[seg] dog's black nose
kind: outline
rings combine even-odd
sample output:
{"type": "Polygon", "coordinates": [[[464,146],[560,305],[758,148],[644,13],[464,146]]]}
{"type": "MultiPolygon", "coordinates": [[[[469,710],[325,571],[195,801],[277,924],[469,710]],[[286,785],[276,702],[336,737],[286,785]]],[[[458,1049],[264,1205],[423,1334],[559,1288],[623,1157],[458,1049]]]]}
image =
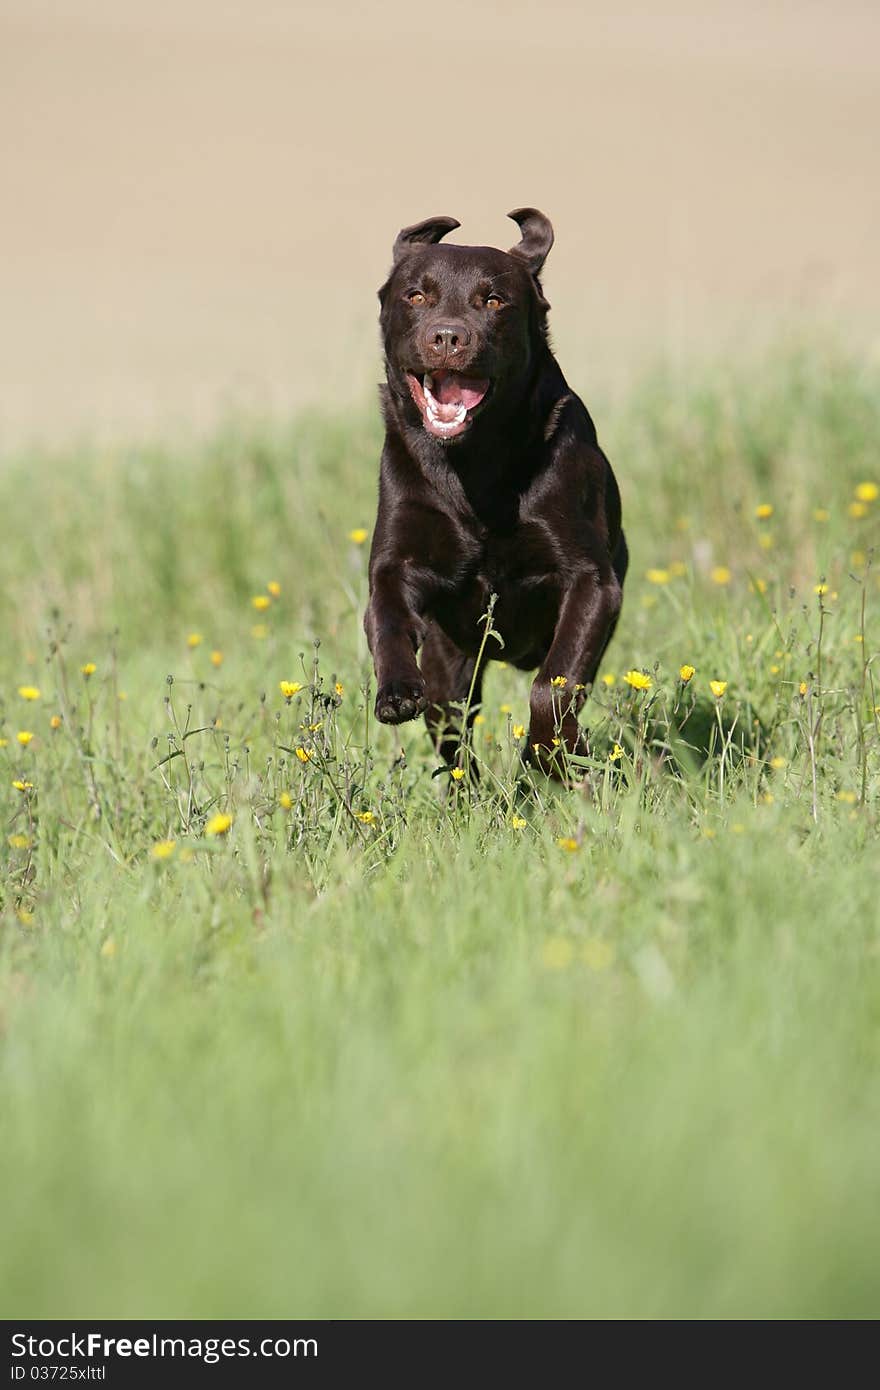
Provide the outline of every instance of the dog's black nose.
{"type": "Polygon", "coordinates": [[[457,353],[470,344],[471,336],[469,331],[463,323],[447,323],[433,326],[427,333],[427,344],[429,351],[439,359],[445,359],[457,353]]]}

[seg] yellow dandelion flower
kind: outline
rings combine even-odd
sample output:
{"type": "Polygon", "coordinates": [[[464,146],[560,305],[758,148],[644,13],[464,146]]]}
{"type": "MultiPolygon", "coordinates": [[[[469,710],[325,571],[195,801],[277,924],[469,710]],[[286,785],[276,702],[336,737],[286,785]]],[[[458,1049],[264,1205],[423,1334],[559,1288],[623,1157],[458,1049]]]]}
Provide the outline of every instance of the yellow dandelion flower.
{"type": "Polygon", "coordinates": [[[156,860],[164,860],[170,858],[174,853],[176,846],[176,841],[172,839],[164,839],[154,843],[150,852],[152,858],[156,860]]]}
{"type": "Polygon", "coordinates": [[[632,669],[625,673],[623,680],[632,688],[639,691],[647,691],[652,687],[653,681],[651,676],[639,670],[632,669]]]}
{"type": "Polygon", "coordinates": [[[557,841],[558,847],[563,850],[570,853],[576,852],[580,847],[579,843],[576,839],[569,837],[560,837],[557,841]]]}
{"type": "Polygon", "coordinates": [[[774,512],[774,508],[772,504],[766,503],[762,503],[755,507],[755,517],[760,520],[765,520],[770,518],[774,512]]]}
{"type": "Polygon", "coordinates": [[[211,651],[210,657],[211,663],[215,668],[219,668],[222,664],[224,660],[224,655],[222,651],[217,649],[211,651]]]}
{"type": "Polygon", "coordinates": [[[63,722],[62,717],[57,714],[51,716],[49,723],[52,730],[56,730],[60,728],[63,722]]]}
{"type": "Polygon", "coordinates": [[[693,678],[696,669],[693,665],[685,664],[679,668],[679,675],[682,682],[686,684],[693,678]]]}
{"type": "Polygon", "coordinates": [[[687,573],[687,566],[684,562],[676,560],[669,563],[669,572],[671,577],[676,578],[685,576],[687,573]]]}
{"type": "Polygon", "coordinates": [[[251,631],[251,635],[258,640],[263,640],[267,638],[268,634],[268,628],[266,624],[262,623],[259,623],[252,626],[251,631]]]}
{"type": "Polygon", "coordinates": [[[597,939],[591,939],[584,943],[581,952],[581,959],[588,968],[596,972],[600,972],[610,967],[613,963],[615,956],[614,948],[608,943],[597,939]]]}
{"type": "Polygon", "coordinates": [[[94,662],[88,662],[80,666],[81,674],[87,679],[91,677],[95,672],[97,668],[94,662]]]}
{"type": "Polygon", "coordinates": [[[714,679],[709,682],[711,692],[716,699],[720,699],[725,693],[728,687],[728,682],[714,679]]]}
{"type": "Polygon", "coordinates": [[[864,638],[862,634],[857,634],[853,636],[853,641],[858,644],[864,644],[864,638]]]}
{"type": "Polygon", "coordinates": [[[713,583],[720,586],[724,586],[730,583],[732,576],[731,570],[726,566],[715,566],[710,572],[710,577],[713,583]]]}
{"type": "Polygon", "coordinates": [[[362,823],[368,825],[374,823],[375,819],[375,814],[370,809],[356,814],[356,819],[362,823]]]}
{"type": "MultiPolygon", "coordinates": [[[[308,732],[313,733],[319,732],[323,725],[323,721],[319,721],[308,725],[308,732]]],[[[304,728],[305,724],[300,726],[304,728]]]]}
{"type": "Polygon", "coordinates": [[[556,747],[560,746],[561,740],[557,737],[552,737],[552,746],[556,747]]]}
{"type": "Polygon", "coordinates": [[[4,738],[0,738],[0,748],[4,748],[8,746],[9,739],[4,738]]]}
{"type": "Polygon", "coordinates": [[[624,754],[625,750],[619,743],[615,742],[612,749],[608,755],[609,760],[613,762],[618,761],[624,754]]]}
{"type": "Polygon", "coordinates": [[[279,806],[286,811],[292,810],[293,801],[289,791],[282,791],[278,797],[279,806]]]}
{"type": "Polygon", "coordinates": [[[860,519],[866,516],[868,511],[867,505],[859,500],[851,502],[848,506],[848,515],[854,519],[860,519]]]}
{"type": "Polygon", "coordinates": [[[858,484],[854,490],[856,498],[860,501],[866,503],[875,501],[880,495],[880,488],[876,482],[870,481],[865,481],[858,484]]]}
{"type": "Polygon", "coordinates": [[[515,739],[518,739],[524,737],[526,732],[526,728],[524,724],[518,723],[520,724],[514,724],[512,728],[512,734],[515,739]]]}
{"type": "Polygon", "coordinates": [[[577,682],[573,687],[576,692],[582,691],[586,689],[585,683],[577,682]]]}
{"type": "Polygon", "coordinates": [[[222,719],[219,715],[214,718],[212,726],[215,730],[222,728],[222,719]]]}
{"type": "Polygon", "coordinates": [[[334,690],[337,697],[341,699],[344,696],[345,690],[343,683],[337,681],[334,686],[334,690]]]}
{"type": "Polygon", "coordinates": [[[481,713],[477,713],[474,717],[473,721],[474,725],[482,725],[485,721],[485,716],[481,713]]]}
{"type": "Polygon", "coordinates": [[[33,924],[34,918],[33,912],[24,908],[19,908],[16,912],[17,918],[22,925],[29,926],[33,924]]]}
{"type": "Polygon", "coordinates": [[[775,801],[775,795],[771,792],[765,792],[759,799],[763,805],[772,805],[775,801]]]}
{"type": "Polygon", "coordinates": [[[521,830],[527,827],[527,821],[525,818],[513,815],[510,822],[512,828],[516,830],[521,830]]]}
{"type": "Polygon", "coordinates": [[[848,790],[840,790],[836,795],[836,799],[840,802],[848,804],[854,804],[857,800],[857,795],[854,791],[848,790]]]}
{"type": "Polygon", "coordinates": [[[290,701],[303,687],[301,683],[284,680],[279,682],[279,689],[286,700],[290,701]]]}
{"type": "Polygon", "coordinates": [[[867,562],[867,557],[865,552],[861,550],[855,550],[851,553],[850,562],[854,568],[863,568],[867,562]]]}
{"type": "Polygon", "coordinates": [[[266,611],[271,605],[272,600],[270,596],[266,594],[259,594],[252,597],[251,604],[254,609],[260,612],[266,611]]]}
{"type": "Polygon", "coordinates": [[[752,591],[763,595],[767,590],[767,582],[762,578],[758,577],[750,581],[750,588],[752,591]]]}
{"type": "Polygon", "coordinates": [[[14,849],[25,849],[29,847],[31,842],[28,836],[23,834],[12,834],[7,837],[9,846],[14,849]]]}
{"type": "Polygon", "coordinates": [[[801,697],[806,696],[808,688],[807,681],[801,681],[799,685],[799,693],[801,697]]]}
{"type": "Polygon", "coordinates": [[[190,632],[187,637],[187,645],[190,649],[194,649],[198,647],[203,643],[204,639],[202,635],[196,632],[190,632]]]}
{"type": "Polygon", "coordinates": [[[616,682],[616,676],[612,673],[604,673],[601,678],[603,684],[609,688],[614,686],[616,682]]]}
{"type": "Polygon", "coordinates": [[[25,792],[33,789],[33,782],[17,779],[12,782],[13,787],[21,792],[25,792]]]}
{"type": "Polygon", "coordinates": [[[562,689],[567,685],[567,677],[563,675],[557,675],[551,679],[551,686],[562,689]]]}
{"type": "Polygon", "coordinates": [[[27,747],[33,739],[34,735],[31,731],[27,731],[23,730],[18,732],[16,736],[18,743],[24,747],[27,747]]]}
{"type": "Polygon", "coordinates": [[[772,664],[769,669],[771,675],[777,675],[781,672],[781,667],[777,664],[772,664]]]}
{"type": "Polygon", "coordinates": [[[23,685],[18,688],[18,693],[21,698],[27,701],[38,701],[41,697],[41,693],[38,687],[23,685]]]}
{"type": "Polygon", "coordinates": [[[779,754],[769,760],[769,766],[774,770],[783,770],[787,765],[787,759],[779,754]]]}
{"type": "Polygon", "coordinates": [[[117,952],[117,947],[115,942],[112,938],[108,938],[101,947],[100,954],[103,958],[111,958],[115,956],[117,952]]]}
{"type": "Polygon", "coordinates": [[[295,751],[296,756],[301,763],[305,765],[314,758],[314,750],[308,749],[301,746],[298,746],[295,751]]]}
{"type": "Polygon", "coordinates": [[[119,691],[117,697],[120,702],[126,701],[128,697],[127,693],[124,691],[119,691]]]}
{"type": "Polygon", "coordinates": [[[557,936],[548,938],[543,944],[541,950],[541,962],[544,968],[550,970],[563,970],[570,966],[574,958],[574,947],[570,940],[557,936]]]}
{"type": "Polygon", "coordinates": [[[368,531],[364,528],[355,528],[348,533],[348,539],[354,544],[359,546],[364,544],[368,536],[368,531]]]}
{"type": "Polygon", "coordinates": [[[660,586],[669,583],[671,576],[669,569],[663,568],[651,568],[646,571],[646,579],[649,583],[660,586]]]}
{"type": "Polygon", "coordinates": [[[499,709],[502,714],[508,714],[512,713],[512,706],[508,703],[499,705],[499,709]]]}
{"type": "Polygon", "coordinates": [[[279,598],[282,591],[280,583],[274,580],[267,583],[266,588],[269,595],[273,598],[279,598]]]}
{"type": "Polygon", "coordinates": [[[825,596],[828,592],[829,586],[825,583],[819,583],[814,586],[814,593],[819,596],[825,596]]]}
{"type": "Polygon", "coordinates": [[[813,517],[816,522],[821,523],[827,523],[830,519],[830,511],[824,508],[815,508],[813,512],[813,517]]]}
{"type": "Polygon", "coordinates": [[[233,816],[227,813],[217,812],[209,818],[204,827],[206,834],[210,836],[218,836],[226,834],[233,824],[233,816]]]}
{"type": "Polygon", "coordinates": [[[465,774],[463,769],[459,768],[453,768],[450,774],[452,779],[458,782],[464,778],[465,774]]]}

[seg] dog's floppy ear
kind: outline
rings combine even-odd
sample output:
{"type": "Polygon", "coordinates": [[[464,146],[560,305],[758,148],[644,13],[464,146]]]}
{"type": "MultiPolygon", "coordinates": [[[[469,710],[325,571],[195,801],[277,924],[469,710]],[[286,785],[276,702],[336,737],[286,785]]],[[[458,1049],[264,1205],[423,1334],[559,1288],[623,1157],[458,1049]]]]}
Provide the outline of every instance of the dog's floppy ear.
{"type": "Polygon", "coordinates": [[[395,265],[414,244],[436,244],[447,234],[462,225],[455,218],[444,216],[436,216],[402,229],[397,236],[393,248],[393,261],[395,265]]]}
{"type": "Polygon", "coordinates": [[[553,228],[548,218],[535,208],[518,208],[507,215],[518,224],[522,233],[522,239],[518,245],[511,248],[509,253],[524,261],[533,276],[538,277],[554,241],[553,228]]]}

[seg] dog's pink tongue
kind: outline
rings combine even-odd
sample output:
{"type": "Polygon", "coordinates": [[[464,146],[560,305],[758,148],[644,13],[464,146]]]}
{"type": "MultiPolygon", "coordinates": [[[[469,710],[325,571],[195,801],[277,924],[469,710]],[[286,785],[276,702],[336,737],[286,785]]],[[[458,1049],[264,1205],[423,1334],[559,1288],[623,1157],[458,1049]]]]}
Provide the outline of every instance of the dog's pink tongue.
{"type": "Polygon", "coordinates": [[[467,409],[473,408],[482,400],[488,388],[488,381],[474,378],[468,378],[454,372],[435,373],[433,393],[439,404],[457,406],[463,403],[467,409]]]}

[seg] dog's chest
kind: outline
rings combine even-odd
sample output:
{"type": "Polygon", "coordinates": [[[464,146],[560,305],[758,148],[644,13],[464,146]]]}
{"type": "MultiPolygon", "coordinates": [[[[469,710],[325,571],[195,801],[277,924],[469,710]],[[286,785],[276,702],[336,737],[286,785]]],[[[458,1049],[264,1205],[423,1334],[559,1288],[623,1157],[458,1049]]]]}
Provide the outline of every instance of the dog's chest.
{"type": "Polygon", "coordinates": [[[483,633],[482,619],[494,594],[493,626],[503,638],[506,647],[502,653],[493,642],[490,655],[516,663],[546,640],[553,627],[558,606],[558,580],[553,557],[544,539],[530,527],[521,526],[504,535],[485,533],[473,538],[466,568],[454,592],[441,599],[435,614],[442,627],[461,649],[473,653],[479,648],[483,633]]]}

